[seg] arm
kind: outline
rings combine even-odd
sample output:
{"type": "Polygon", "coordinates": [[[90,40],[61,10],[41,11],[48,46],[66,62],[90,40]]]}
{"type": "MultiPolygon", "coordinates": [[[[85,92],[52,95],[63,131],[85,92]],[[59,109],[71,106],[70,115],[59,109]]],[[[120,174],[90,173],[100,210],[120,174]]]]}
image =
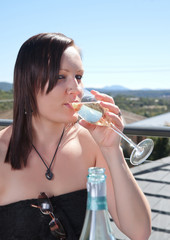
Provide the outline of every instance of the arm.
{"type": "MultiPolygon", "coordinates": [[[[151,227],[150,208],[148,203],[144,195],[137,184],[125,161],[121,150],[102,148],[102,152],[107,162],[110,172],[111,178],[108,180],[112,182],[114,191],[114,199],[116,207],[117,220],[116,223],[120,230],[126,234],[130,239],[135,240],[145,240],[149,238],[151,227]]],[[[112,206],[112,199],[108,199],[109,209],[112,215],[115,210],[112,206]]]]}
{"type": "MultiPolygon", "coordinates": [[[[151,227],[150,207],[144,195],[137,184],[132,174],[127,165],[120,147],[120,137],[111,129],[107,127],[103,127],[90,124],[84,121],[79,122],[89,130],[91,134],[97,143],[100,149],[98,155],[96,165],[101,167],[105,167],[107,176],[108,202],[109,211],[120,230],[127,235],[130,239],[135,240],[145,240],[149,238],[151,227]]],[[[107,115],[114,124],[121,130],[123,129],[122,119],[117,116],[119,111],[118,107],[114,105],[113,99],[108,96],[99,94],[98,92],[93,92],[98,100],[106,101],[100,104],[108,108],[109,112],[107,115]]]]}

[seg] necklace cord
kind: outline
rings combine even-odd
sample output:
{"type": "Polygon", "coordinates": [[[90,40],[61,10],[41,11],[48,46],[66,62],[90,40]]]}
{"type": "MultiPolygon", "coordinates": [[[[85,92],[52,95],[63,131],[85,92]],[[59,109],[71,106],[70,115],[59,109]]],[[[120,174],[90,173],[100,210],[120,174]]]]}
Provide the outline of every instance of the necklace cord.
{"type": "Polygon", "coordinates": [[[61,136],[59,140],[59,142],[56,149],[51,162],[49,166],[49,168],[46,163],[36,148],[33,144],[32,142],[32,146],[40,158],[46,167],[48,171],[49,169],[50,171],[53,162],[54,160],[59,147],[64,134],[65,128],[64,128],[61,136]]]}

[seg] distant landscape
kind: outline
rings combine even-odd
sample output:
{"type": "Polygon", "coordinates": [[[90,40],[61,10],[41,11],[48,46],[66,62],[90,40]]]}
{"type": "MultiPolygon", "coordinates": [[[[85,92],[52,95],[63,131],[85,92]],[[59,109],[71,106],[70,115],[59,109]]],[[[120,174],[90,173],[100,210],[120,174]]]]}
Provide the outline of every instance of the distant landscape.
{"type": "MultiPolygon", "coordinates": [[[[157,90],[149,89],[145,89],[133,90],[126,88],[122,86],[116,85],[112,85],[114,86],[108,86],[101,88],[96,88],[94,87],[93,89],[98,90],[96,91],[104,92],[114,97],[118,95],[123,95],[136,97],[140,97],[157,98],[170,98],[170,89],[155,89],[157,90]]],[[[92,88],[87,88],[90,90],[92,89],[92,88]]]]}
{"type": "MultiPolygon", "coordinates": [[[[134,113],[141,117],[150,117],[162,114],[170,111],[170,90],[161,90],[163,89],[156,90],[146,89],[136,90],[132,90],[125,88],[122,86],[109,86],[102,88],[93,88],[93,89],[106,93],[110,95],[114,98],[115,103],[119,106],[121,110],[124,110],[131,114],[134,113]]],[[[13,85],[10,83],[0,82],[0,119],[12,119],[13,113],[13,85]]],[[[170,138],[161,138],[155,137],[151,139],[153,139],[155,144],[154,150],[150,157],[151,160],[159,159],[166,156],[170,156],[170,138]]],[[[125,157],[129,157],[128,153],[124,150],[126,152],[125,157]]],[[[0,128],[1,130],[1,125],[0,128]]]]}
{"type": "MultiPolygon", "coordinates": [[[[115,85],[111,85],[113,86],[106,86],[102,88],[88,88],[89,90],[94,89],[108,94],[114,97],[118,95],[123,95],[135,97],[139,97],[156,98],[170,98],[170,89],[166,90],[167,89],[158,89],[154,90],[150,89],[145,89],[133,90],[126,88],[123,86],[115,85]]],[[[4,82],[0,82],[0,90],[5,91],[10,91],[13,89],[13,85],[12,83],[4,82]]]]}
{"type": "MultiPolygon", "coordinates": [[[[146,117],[150,117],[154,116],[168,112],[170,112],[170,90],[165,90],[161,89],[155,90],[147,89],[135,90],[131,90],[119,85],[114,85],[112,86],[107,86],[103,88],[92,88],[94,89],[108,94],[114,98],[115,102],[120,108],[120,109],[135,113],[136,114],[146,117]]],[[[12,110],[13,102],[13,84],[5,82],[0,82],[0,113],[7,111],[12,110]]],[[[91,90],[90,88],[87,89],[91,90]]]]}

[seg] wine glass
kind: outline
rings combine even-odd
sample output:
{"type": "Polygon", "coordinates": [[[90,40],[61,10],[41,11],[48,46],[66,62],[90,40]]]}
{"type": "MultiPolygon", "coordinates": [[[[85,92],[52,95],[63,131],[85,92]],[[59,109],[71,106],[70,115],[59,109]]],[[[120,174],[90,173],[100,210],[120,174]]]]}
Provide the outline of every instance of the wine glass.
{"type": "Polygon", "coordinates": [[[136,144],[129,138],[111,122],[110,122],[104,118],[103,119],[104,113],[108,110],[100,106],[100,102],[95,99],[94,95],[91,94],[87,89],[83,89],[83,96],[81,100],[81,102],[76,102],[72,103],[72,105],[75,111],[77,111],[80,118],[84,119],[89,122],[97,125],[106,126],[110,127],[126,141],[130,144],[130,146],[134,148],[131,154],[130,159],[131,164],[136,165],[138,165],[142,163],[148,158],[152,151],[154,146],[153,140],[151,139],[146,139],[142,141],[138,144],[136,144]]]}

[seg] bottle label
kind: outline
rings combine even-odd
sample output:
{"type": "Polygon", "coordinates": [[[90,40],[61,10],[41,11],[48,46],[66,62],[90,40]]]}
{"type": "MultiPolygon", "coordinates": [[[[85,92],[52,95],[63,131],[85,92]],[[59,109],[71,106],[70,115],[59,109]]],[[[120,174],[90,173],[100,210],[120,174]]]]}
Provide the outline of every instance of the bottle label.
{"type": "Polygon", "coordinates": [[[87,209],[90,210],[95,210],[93,211],[100,210],[107,210],[107,201],[106,196],[94,197],[88,196],[87,203],[87,209]]]}

